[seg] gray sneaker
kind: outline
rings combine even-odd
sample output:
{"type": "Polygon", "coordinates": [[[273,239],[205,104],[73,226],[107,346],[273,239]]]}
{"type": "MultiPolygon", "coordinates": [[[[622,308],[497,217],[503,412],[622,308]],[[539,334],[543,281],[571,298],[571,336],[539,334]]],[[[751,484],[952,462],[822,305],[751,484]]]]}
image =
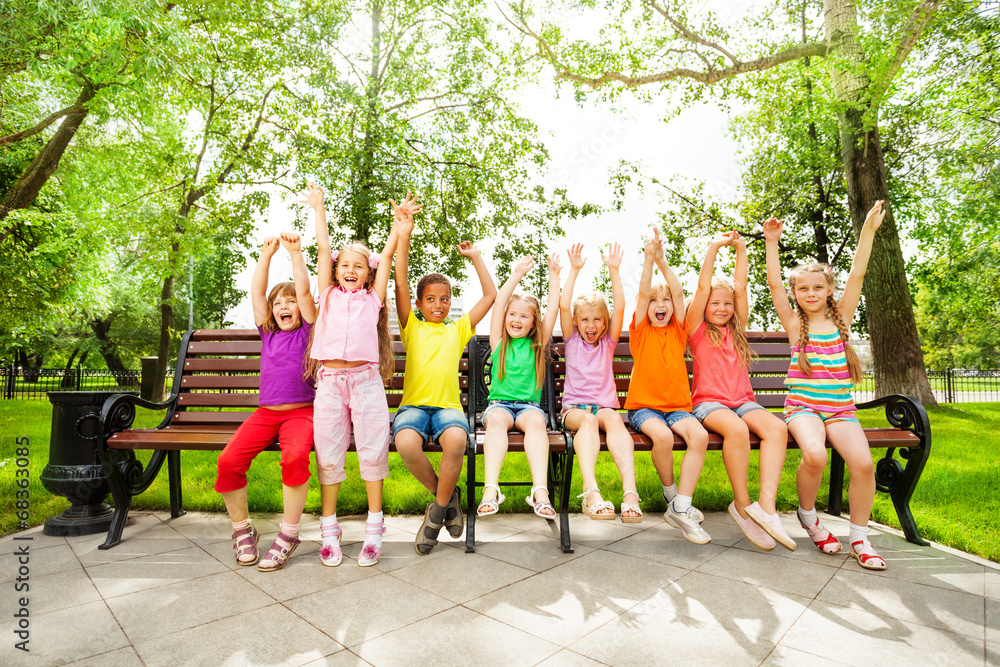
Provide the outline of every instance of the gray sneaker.
{"type": "Polygon", "coordinates": [[[711,536],[702,528],[697,518],[697,514],[702,514],[693,506],[683,513],[674,512],[673,503],[670,503],[664,517],[665,521],[671,525],[682,530],[686,539],[691,542],[697,544],[705,544],[711,541],[711,536]]]}
{"type": "MultiPolygon", "coordinates": [[[[697,520],[699,524],[703,522],[705,518],[703,513],[698,509],[692,506],[689,511],[693,517],[697,520]]],[[[673,499],[667,497],[665,493],[663,493],[663,498],[667,503],[669,507],[673,499]]]]}

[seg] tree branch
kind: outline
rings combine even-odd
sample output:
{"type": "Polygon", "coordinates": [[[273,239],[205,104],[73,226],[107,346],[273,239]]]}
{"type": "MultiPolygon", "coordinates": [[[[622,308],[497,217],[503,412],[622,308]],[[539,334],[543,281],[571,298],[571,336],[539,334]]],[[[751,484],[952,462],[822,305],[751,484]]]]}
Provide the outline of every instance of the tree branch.
{"type": "Polygon", "coordinates": [[[39,133],[59,119],[71,113],[81,110],[81,108],[77,103],[53,113],[33,127],[25,130],[0,137],[0,146],[16,142],[39,133]]]}
{"type": "Polygon", "coordinates": [[[901,32],[900,38],[897,44],[894,58],[887,71],[876,81],[872,81],[872,107],[877,108],[891,83],[896,77],[904,62],[916,44],[922,32],[938,8],[941,0],[923,0],[914,10],[901,32]]]}
{"type": "Polygon", "coordinates": [[[725,56],[733,64],[739,64],[739,60],[734,57],[729,51],[719,44],[710,41],[702,37],[685,26],[674,18],[665,7],[660,6],[655,0],[646,0],[646,4],[662,15],[674,28],[680,34],[690,41],[697,43],[712,49],[725,56]]]}

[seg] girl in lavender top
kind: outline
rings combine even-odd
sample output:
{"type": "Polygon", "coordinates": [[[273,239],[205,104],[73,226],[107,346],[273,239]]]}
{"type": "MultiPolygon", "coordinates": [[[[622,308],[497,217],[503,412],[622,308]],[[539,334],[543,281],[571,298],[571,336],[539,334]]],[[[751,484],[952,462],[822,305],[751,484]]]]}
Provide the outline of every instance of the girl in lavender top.
{"type": "Polygon", "coordinates": [[[246,474],[254,457],[278,439],[280,443],[284,514],[277,539],[258,566],[260,571],[272,571],[282,568],[300,541],[297,534],[308,490],[309,455],[313,445],[313,386],[304,380],[304,357],[316,311],[309,287],[309,279],[298,234],[283,232],[279,237],[265,238],[251,283],[251,296],[255,320],[262,340],[259,406],[242,424],[219,456],[215,490],[221,493],[234,528],[236,559],[239,565],[250,566],[258,562],[258,532],[249,519],[246,474]],[[265,297],[270,262],[280,243],[291,255],[295,282],[278,283],[265,297]]]}

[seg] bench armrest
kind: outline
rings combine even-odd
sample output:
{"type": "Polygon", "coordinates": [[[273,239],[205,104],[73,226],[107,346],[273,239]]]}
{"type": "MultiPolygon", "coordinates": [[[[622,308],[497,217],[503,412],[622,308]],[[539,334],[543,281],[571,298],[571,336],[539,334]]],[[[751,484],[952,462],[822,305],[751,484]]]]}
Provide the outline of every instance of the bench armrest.
{"type": "Polygon", "coordinates": [[[893,427],[910,431],[921,440],[921,449],[929,450],[931,442],[931,432],[928,415],[922,403],[914,397],[900,394],[893,394],[855,405],[859,410],[875,408],[884,405],[887,420],[893,427]]]}
{"type": "Polygon", "coordinates": [[[176,409],[178,394],[171,394],[166,401],[158,403],[149,401],[130,394],[116,394],[109,397],[104,403],[102,407],[99,424],[99,432],[105,442],[112,434],[129,428],[132,424],[136,415],[136,406],[154,410],[166,410],[167,412],[163,420],[156,428],[163,428],[170,422],[176,409]]]}

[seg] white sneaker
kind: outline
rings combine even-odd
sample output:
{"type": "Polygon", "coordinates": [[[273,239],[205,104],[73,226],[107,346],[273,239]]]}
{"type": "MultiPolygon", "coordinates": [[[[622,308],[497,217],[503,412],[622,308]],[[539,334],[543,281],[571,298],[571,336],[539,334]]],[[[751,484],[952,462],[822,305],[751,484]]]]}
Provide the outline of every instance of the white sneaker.
{"type": "Polygon", "coordinates": [[[678,513],[674,511],[673,503],[671,501],[664,516],[665,521],[671,525],[682,530],[686,539],[691,542],[697,544],[705,544],[711,541],[711,536],[702,528],[697,517],[702,513],[693,506],[683,513],[678,513]]]}
{"type": "MultiPolygon", "coordinates": [[[[693,506],[689,510],[690,515],[696,519],[699,524],[703,522],[705,518],[703,512],[693,506]]],[[[671,504],[673,499],[667,497],[664,492],[663,497],[669,507],[671,504]]]]}

